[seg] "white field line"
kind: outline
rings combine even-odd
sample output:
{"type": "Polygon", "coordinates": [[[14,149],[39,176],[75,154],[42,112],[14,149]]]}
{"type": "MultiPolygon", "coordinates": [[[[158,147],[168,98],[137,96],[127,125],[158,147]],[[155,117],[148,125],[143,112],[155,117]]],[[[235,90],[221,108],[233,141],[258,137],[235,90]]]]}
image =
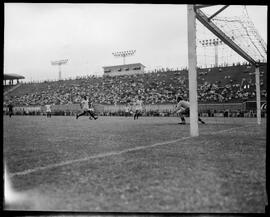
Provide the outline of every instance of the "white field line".
{"type": "MultiPolygon", "coordinates": [[[[83,158],[74,160],[71,160],[59,163],[49,165],[42,167],[38,167],[19,172],[11,173],[9,175],[10,177],[17,176],[25,175],[39,171],[44,170],[50,169],[67,165],[79,162],[87,161],[91,159],[94,159],[107,157],[111,156],[118,155],[125,153],[139,150],[151,148],[158,146],[171,144],[188,139],[192,138],[196,138],[197,137],[193,137],[189,136],[190,137],[184,137],[179,139],[168,141],[157,143],[156,143],[152,145],[135,147],[133,148],[126,149],[119,151],[115,151],[104,153],[99,154],[83,158]]],[[[221,133],[228,131],[249,127],[247,126],[240,126],[242,127],[237,127],[223,130],[210,133],[210,135],[221,133]]]]}

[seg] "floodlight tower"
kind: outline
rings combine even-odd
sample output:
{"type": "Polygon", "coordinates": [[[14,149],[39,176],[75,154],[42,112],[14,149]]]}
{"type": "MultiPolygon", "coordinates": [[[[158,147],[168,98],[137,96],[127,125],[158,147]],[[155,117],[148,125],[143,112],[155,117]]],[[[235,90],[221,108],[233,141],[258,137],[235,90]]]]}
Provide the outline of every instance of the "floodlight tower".
{"type": "Polygon", "coordinates": [[[202,40],[198,42],[201,43],[203,47],[209,47],[214,46],[215,50],[215,67],[218,67],[218,46],[222,44],[222,41],[218,39],[210,39],[206,40],[202,40]]]}
{"type": "Polygon", "coordinates": [[[58,65],[59,67],[59,80],[61,80],[61,65],[66,64],[68,61],[68,59],[63,59],[65,60],[53,61],[50,63],[53,65],[58,65]]]}
{"type": "Polygon", "coordinates": [[[135,55],[133,54],[137,51],[135,50],[130,50],[126,51],[116,52],[111,53],[116,57],[123,57],[123,65],[125,65],[125,57],[135,55]]]}

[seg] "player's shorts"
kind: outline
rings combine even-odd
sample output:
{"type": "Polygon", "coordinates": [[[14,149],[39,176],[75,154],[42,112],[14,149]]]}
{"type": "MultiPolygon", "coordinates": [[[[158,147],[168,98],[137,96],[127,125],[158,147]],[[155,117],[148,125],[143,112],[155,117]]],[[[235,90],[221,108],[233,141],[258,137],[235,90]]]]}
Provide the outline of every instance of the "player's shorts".
{"type": "Polygon", "coordinates": [[[176,113],[180,114],[189,115],[190,113],[190,109],[188,108],[180,108],[176,113]]]}
{"type": "Polygon", "coordinates": [[[139,106],[139,107],[134,108],[137,110],[135,111],[142,111],[142,107],[139,106]]]}
{"type": "Polygon", "coordinates": [[[141,109],[137,109],[136,108],[135,113],[140,114],[142,114],[142,110],[141,109]]]}

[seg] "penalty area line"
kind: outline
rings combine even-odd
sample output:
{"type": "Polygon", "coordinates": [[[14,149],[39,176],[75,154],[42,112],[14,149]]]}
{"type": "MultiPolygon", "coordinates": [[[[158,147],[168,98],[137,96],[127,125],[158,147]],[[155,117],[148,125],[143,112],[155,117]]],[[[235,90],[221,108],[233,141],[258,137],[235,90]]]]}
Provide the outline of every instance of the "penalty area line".
{"type": "MultiPolygon", "coordinates": [[[[151,148],[159,146],[172,144],[181,141],[193,138],[197,138],[195,137],[187,136],[189,137],[183,137],[179,139],[168,141],[156,143],[151,145],[134,147],[134,148],[125,149],[120,151],[115,151],[104,153],[99,154],[83,158],[72,160],[67,161],[49,165],[41,167],[38,167],[19,172],[11,173],[9,173],[9,177],[19,176],[23,175],[27,175],[32,173],[55,168],[68,165],[75,163],[87,161],[94,159],[108,157],[112,156],[119,155],[130,152],[140,150],[151,148]]],[[[236,127],[210,133],[211,135],[233,130],[241,128],[245,128],[249,126],[242,126],[240,127],[236,127]]]]}

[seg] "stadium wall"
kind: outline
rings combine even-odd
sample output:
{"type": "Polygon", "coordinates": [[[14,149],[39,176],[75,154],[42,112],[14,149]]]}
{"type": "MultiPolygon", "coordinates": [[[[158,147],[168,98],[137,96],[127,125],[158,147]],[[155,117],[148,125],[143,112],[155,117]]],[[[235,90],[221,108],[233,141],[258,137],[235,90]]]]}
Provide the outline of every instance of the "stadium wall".
{"type": "MultiPolygon", "coordinates": [[[[249,112],[249,110],[245,103],[228,103],[226,104],[198,104],[200,113],[222,113],[226,111],[235,112],[249,112]]],[[[76,113],[80,111],[81,109],[79,104],[69,104],[65,105],[52,105],[51,108],[52,112],[61,115],[71,115],[76,113]]],[[[44,114],[46,110],[45,111],[45,106],[14,106],[14,112],[20,114],[18,113],[35,114],[44,114]]],[[[97,104],[93,107],[95,107],[99,114],[111,113],[115,113],[125,111],[125,105],[105,105],[97,104]]],[[[161,113],[171,113],[174,109],[175,104],[151,104],[149,105],[145,105],[146,112],[150,112],[153,111],[161,113]]],[[[3,111],[6,112],[8,111],[7,107],[4,107],[3,111]]]]}

